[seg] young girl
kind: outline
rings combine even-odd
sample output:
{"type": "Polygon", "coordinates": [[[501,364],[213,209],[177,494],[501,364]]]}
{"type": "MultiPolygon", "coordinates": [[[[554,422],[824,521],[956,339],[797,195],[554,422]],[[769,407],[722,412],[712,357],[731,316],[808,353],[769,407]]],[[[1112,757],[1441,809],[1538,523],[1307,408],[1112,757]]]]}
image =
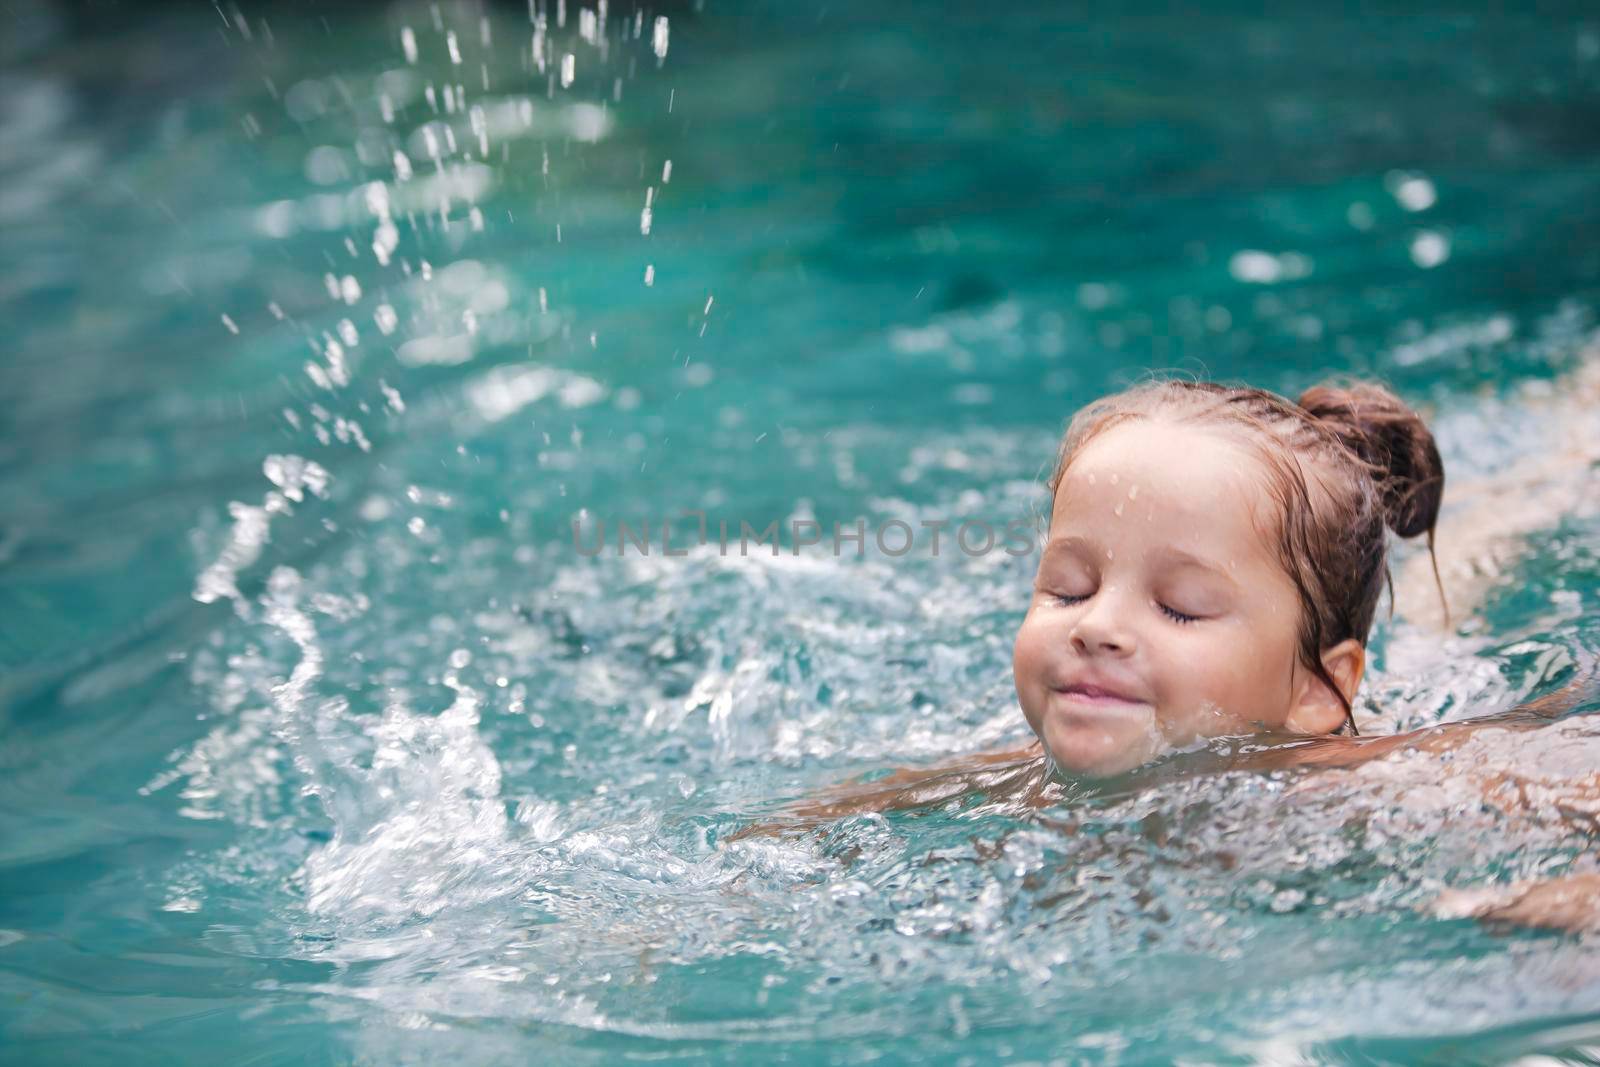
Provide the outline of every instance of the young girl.
{"type": "Polygon", "coordinates": [[[1050,759],[1064,771],[1100,776],[1129,770],[1163,753],[1215,736],[1262,733],[1320,736],[1355,729],[1351,707],[1365,667],[1365,645],[1385,578],[1385,526],[1407,537],[1433,533],[1444,482],[1439,450],[1419,417],[1390,393],[1375,385],[1312,388],[1297,404],[1262,390],[1170,381],[1142,386],[1092,405],[1074,417],[1049,484],[1053,495],[1049,538],[1041,557],[1032,603],[1017,637],[1013,668],[1020,704],[1050,759]]]}
{"type": "Polygon", "coordinates": [[[1369,383],[1311,388],[1296,403],[1264,390],[1182,381],[1155,381],[1090,404],[1070,421],[1051,480],[1050,522],[1028,609],[1015,640],[1013,670],[1019,704],[1038,741],[1020,750],[979,754],[932,769],[905,771],[791,809],[805,823],[868,811],[923,806],[975,791],[1037,807],[1061,800],[1063,783],[1123,775],[1166,754],[1204,748],[1200,756],[1167,763],[1165,773],[1196,773],[1225,766],[1351,765],[1406,747],[1438,752],[1455,747],[1484,725],[1518,729],[1542,725],[1593,694],[1592,670],[1560,692],[1502,715],[1381,738],[1359,738],[1352,713],[1376,606],[1387,581],[1386,529],[1408,538],[1426,535],[1431,558],[1444,481],[1441,456],[1423,420],[1386,388],[1369,383]],[[1246,738],[1230,751],[1218,738],[1246,738]]]}

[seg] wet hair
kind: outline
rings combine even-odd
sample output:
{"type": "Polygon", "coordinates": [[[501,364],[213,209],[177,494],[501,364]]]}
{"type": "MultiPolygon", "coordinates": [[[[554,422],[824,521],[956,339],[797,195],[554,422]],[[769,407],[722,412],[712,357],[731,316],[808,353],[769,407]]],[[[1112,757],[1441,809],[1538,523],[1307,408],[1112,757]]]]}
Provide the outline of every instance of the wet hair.
{"type": "Polygon", "coordinates": [[[1295,402],[1263,389],[1181,380],[1144,382],[1085,406],[1070,421],[1048,486],[1053,497],[1074,456],[1090,441],[1115,425],[1141,420],[1217,428],[1230,433],[1257,454],[1267,475],[1265,487],[1275,506],[1276,528],[1268,533],[1283,567],[1296,586],[1301,607],[1297,654],[1303,666],[1328,685],[1344,706],[1348,731],[1357,732],[1351,705],[1322,663],[1321,652],[1353,636],[1365,647],[1383,587],[1393,588],[1387,565],[1386,527],[1405,539],[1425,534],[1438,585],[1434,532],[1444,484],[1442,461],[1433,437],[1419,415],[1384,386],[1369,382],[1314,385],[1295,402]]]}

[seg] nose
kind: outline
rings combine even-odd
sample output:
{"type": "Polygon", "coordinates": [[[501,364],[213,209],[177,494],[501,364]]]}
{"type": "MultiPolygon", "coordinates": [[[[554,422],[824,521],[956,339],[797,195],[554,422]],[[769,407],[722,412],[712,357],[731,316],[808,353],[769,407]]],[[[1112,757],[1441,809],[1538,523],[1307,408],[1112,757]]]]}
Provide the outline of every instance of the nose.
{"type": "Polygon", "coordinates": [[[1124,616],[1114,590],[1105,589],[1090,601],[1069,632],[1069,639],[1074,649],[1081,655],[1097,655],[1128,656],[1134,651],[1135,642],[1132,630],[1124,623],[1124,616]]]}

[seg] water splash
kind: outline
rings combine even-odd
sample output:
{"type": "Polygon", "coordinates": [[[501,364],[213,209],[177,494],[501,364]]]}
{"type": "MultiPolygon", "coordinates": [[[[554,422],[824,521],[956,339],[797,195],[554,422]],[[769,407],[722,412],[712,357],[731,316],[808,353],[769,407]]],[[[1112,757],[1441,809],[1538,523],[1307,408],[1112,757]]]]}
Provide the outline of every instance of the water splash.
{"type": "Polygon", "coordinates": [[[248,607],[237,586],[238,573],[256,562],[269,538],[273,516],[292,514],[292,504],[302,501],[307,490],[318,497],[325,496],[330,476],[319,464],[294,455],[272,455],[263,462],[263,472],[278,488],[267,492],[260,506],[234,501],[228,506],[233,523],[226,543],[216,557],[198,576],[192,594],[200,603],[210,603],[225,597],[233,601],[237,610],[247,614],[248,607]]]}

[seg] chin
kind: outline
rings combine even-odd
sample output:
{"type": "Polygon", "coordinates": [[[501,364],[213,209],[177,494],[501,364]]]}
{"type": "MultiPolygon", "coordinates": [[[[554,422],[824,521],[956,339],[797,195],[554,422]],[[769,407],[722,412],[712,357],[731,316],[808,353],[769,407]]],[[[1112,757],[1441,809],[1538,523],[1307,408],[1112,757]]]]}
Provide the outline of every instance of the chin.
{"type": "Polygon", "coordinates": [[[1105,725],[1070,721],[1063,717],[1054,717],[1045,723],[1041,739],[1052,761],[1061,771],[1084,777],[1109,777],[1130,771],[1154,759],[1165,749],[1156,731],[1142,723],[1131,729],[1132,724],[1105,725]]]}

